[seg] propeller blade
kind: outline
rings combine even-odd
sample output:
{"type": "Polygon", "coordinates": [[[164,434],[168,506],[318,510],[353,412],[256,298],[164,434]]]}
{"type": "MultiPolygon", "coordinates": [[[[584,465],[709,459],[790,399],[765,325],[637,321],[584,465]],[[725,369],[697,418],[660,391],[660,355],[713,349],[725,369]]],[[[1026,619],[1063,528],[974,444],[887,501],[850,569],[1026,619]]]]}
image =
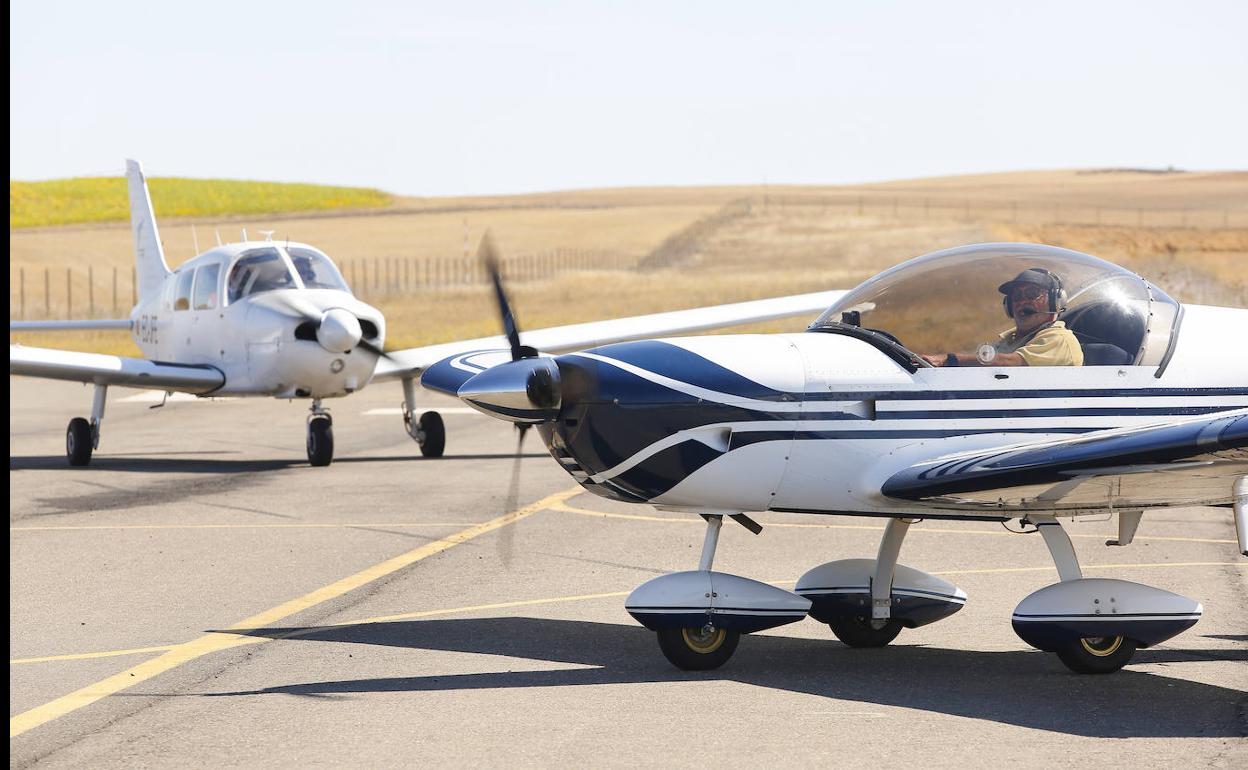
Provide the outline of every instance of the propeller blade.
{"type": "MultiPolygon", "coordinates": [[[[526,424],[517,424],[518,436],[504,512],[508,513],[515,510],[518,506],[522,449],[527,432],[530,426],[526,424]]],[[[498,539],[500,560],[505,567],[510,567],[513,545],[513,534],[514,526],[503,527],[498,539]]]]}
{"type": "Polygon", "coordinates": [[[511,351],[513,361],[526,357],[528,352],[520,343],[519,329],[502,282],[500,261],[491,232],[487,231],[483,237],[478,252],[478,258],[483,262],[494,289],[496,301],[504,329],[511,351]]]}
{"type": "Polygon", "coordinates": [[[385,351],[376,345],[362,338],[357,344],[357,347],[365,350],[381,358],[392,360],[394,359],[385,351]]]}
{"type": "Polygon", "coordinates": [[[314,324],[319,324],[322,318],[322,311],[314,306],[285,292],[274,292],[273,304],[279,305],[293,317],[314,324]]]}

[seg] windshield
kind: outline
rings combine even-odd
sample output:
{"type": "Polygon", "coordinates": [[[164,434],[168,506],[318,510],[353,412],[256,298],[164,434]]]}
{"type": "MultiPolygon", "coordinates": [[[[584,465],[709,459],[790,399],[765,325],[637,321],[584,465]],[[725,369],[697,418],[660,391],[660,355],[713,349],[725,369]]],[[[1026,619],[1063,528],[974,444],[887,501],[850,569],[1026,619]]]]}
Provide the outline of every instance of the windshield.
{"type": "Polygon", "coordinates": [[[293,264],[305,287],[309,289],[329,289],[349,291],[345,281],[332,262],[326,255],[313,248],[304,246],[289,246],[286,251],[290,256],[293,264]]]}
{"type": "Polygon", "coordinates": [[[981,244],[942,251],[912,259],[865,282],[838,301],[811,326],[812,330],[843,322],[886,333],[915,353],[943,355],[946,351],[973,351],[985,344],[1000,346],[1001,337],[1014,329],[1008,295],[1001,292],[1024,273],[1047,272],[1056,278],[1051,287],[1045,285],[1040,300],[1075,336],[1084,353],[1084,365],[1113,364],[1157,364],[1163,356],[1177,316],[1178,305],[1156,287],[1124,268],[1085,254],[1056,247],[1031,244],[981,244]]]}
{"type": "Polygon", "coordinates": [[[294,274],[290,270],[288,264],[274,246],[246,251],[236,262],[231,271],[228,284],[228,296],[231,303],[248,296],[264,292],[298,287],[294,274]]]}

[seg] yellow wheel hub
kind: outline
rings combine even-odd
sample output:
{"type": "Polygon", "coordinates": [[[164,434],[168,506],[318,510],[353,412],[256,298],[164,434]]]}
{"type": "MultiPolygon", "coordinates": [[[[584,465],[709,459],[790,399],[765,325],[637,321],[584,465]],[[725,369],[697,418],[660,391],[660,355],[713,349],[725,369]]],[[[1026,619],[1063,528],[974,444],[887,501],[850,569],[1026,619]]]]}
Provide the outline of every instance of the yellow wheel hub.
{"type": "Polygon", "coordinates": [[[727,634],[726,629],[718,628],[704,627],[700,628],[682,628],[682,638],[689,649],[694,652],[702,654],[709,654],[714,652],[723,644],[727,634]]]}
{"type": "Polygon", "coordinates": [[[1123,640],[1123,636],[1116,636],[1112,637],[1098,637],[1084,638],[1080,639],[1080,643],[1083,649],[1088,653],[1094,656],[1101,657],[1107,657],[1113,654],[1121,647],[1123,640]]]}

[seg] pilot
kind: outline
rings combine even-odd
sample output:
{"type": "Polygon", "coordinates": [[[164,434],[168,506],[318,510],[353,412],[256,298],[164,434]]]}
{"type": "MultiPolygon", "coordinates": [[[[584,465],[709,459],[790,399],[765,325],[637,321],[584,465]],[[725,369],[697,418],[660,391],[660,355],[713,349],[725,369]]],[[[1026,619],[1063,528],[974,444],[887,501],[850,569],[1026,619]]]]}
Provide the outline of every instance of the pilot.
{"type": "Polygon", "coordinates": [[[315,269],[310,258],[306,256],[297,256],[292,260],[300,277],[306,285],[316,282],[316,274],[315,269]]]}
{"type": "Polygon", "coordinates": [[[949,353],[942,355],[922,355],[923,359],[935,366],[1082,366],[1083,352],[1074,334],[1066,328],[1064,322],[1056,320],[1057,314],[1064,308],[1066,297],[1060,278],[1044,268],[1034,267],[1023,271],[1012,280],[1001,285],[998,290],[1004,295],[1003,306],[1006,313],[1015,323],[1015,328],[1002,333],[996,343],[984,345],[975,353],[949,353]]]}

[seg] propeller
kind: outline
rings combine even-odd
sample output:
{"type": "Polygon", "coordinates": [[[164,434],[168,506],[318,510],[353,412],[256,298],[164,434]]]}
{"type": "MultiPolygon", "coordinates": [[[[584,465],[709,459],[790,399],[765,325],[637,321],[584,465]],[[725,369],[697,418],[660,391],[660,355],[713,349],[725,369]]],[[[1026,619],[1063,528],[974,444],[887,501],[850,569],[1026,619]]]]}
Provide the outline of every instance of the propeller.
{"type": "MultiPolygon", "coordinates": [[[[514,511],[518,505],[523,444],[534,419],[541,421],[557,413],[560,402],[558,368],[550,358],[541,358],[535,348],[521,344],[519,327],[503,284],[500,256],[491,233],[487,231],[482,238],[478,254],[492,286],[497,307],[510,350],[512,362],[486,370],[460,389],[460,397],[477,397],[481,403],[510,407],[513,412],[529,412],[527,417],[514,417],[518,433],[505,507],[506,512],[514,511]]],[[[498,541],[501,561],[505,567],[510,566],[514,527],[503,528],[498,541]]]]}
{"type": "Polygon", "coordinates": [[[538,356],[536,349],[521,345],[519,337],[519,329],[502,281],[500,259],[491,232],[487,230],[482,239],[478,252],[478,257],[482,262],[493,287],[497,306],[500,314],[504,332],[509,344],[513,361],[538,356]]]}
{"type": "Polygon", "coordinates": [[[512,360],[479,373],[460,386],[457,396],[497,417],[520,423],[539,423],[554,419],[561,403],[558,368],[552,358],[540,356],[535,348],[521,344],[519,327],[503,284],[499,254],[489,231],[483,236],[478,253],[494,291],[497,307],[509,346],[512,360]]]}
{"type": "Polygon", "coordinates": [[[283,295],[279,303],[288,314],[301,322],[295,332],[296,338],[317,342],[328,351],[336,353],[346,353],[358,347],[382,358],[390,359],[389,355],[377,345],[363,337],[363,330],[359,318],[349,311],[341,308],[333,308],[323,311],[299,297],[283,295]]]}

